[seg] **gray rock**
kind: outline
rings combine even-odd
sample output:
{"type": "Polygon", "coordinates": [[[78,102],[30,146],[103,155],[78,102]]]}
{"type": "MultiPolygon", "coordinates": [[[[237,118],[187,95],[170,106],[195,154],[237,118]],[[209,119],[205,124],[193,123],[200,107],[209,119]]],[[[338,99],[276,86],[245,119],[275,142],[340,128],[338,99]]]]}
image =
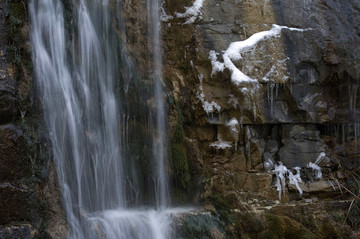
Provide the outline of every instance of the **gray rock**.
{"type": "Polygon", "coordinates": [[[30,239],[34,238],[31,225],[18,225],[20,226],[1,227],[0,228],[0,239],[30,239]]]}
{"type": "Polygon", "coordinates": [[[307,164],[315,161],[321,152],[324,152],[325,148],[319,136],[319,131],[308,129],[301,125],[289,125],[283,127],[283,136],[282,143],[285,145],[279,150],[278,155],[280,160],[285,166],[289,168],[296,167],[306,167],[307,164]]]}

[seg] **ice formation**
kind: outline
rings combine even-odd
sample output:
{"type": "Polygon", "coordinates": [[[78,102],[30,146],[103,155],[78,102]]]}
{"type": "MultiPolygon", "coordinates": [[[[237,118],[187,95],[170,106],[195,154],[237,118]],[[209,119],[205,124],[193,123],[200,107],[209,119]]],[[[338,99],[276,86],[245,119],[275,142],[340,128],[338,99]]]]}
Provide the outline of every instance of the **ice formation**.
{"type": "Polygon", "coordinates": [[[286,167],[285,167],[280,161],[278,165],[275,165],[273,172],[276,173],[277,180],[275,186],[276,184],[277,190],[279,193],[279,198],[281,201],[281,194],[282,192],[285,193],[285,187],[286,183],[285,178],[286,174],[288,171],[286,167]]]}
{"type": "MultiPolygon", "coordinates": [[[[284,193],[286,183],[285,179],[288,178],[290,186],[291,185],[295,185],[295,186],[299,192],[300,196],[302,195],[303,191],[299,185],[299,183],[303,183],[300,174],[301,167],[296,167],[292,169],[296,170],[296,174],[294,175],[292,171],[287,169],[280,161],[274,168],[271,172],[275,173],[277,178],[276,180],[277,180],[275,185],[279,194],[279,198],[281,201],[281,195],[282,191],[284,193]]],[[[311,168],[315,171],[316,179],[321,179],[322,177],[321,167],[320,167],[316,164],[319,163],[324,156],[325,158],[325,153],[323,152],[319,154],[319,155],[314,164],[313,162],[308,163],[307,168],[311,168]]],[[[268,159],[264,161],[264,165],[265,169],[267,169],[273,166],[272,161],[268,159]]]]}
{"type": "Polygon", "coordinates": [[[302,183],[302,180],[300,176],[300,169],[302,168],[298,167],[293,168],[296,170],[296,174],[294,175],[290,169],[288,172],[289,173],[288,176],[290,185],[295,185],[297,189],[299,192],[300,196],[302,196],[303,191],[299,185],[299,183],[302,183]]]}
{"type": "Polygon", "coordinates": [[[236,118],[232,118],[231,120],[226,123],[226,126],[230,127],[232,133],[235,138],[236,136],[239,132],[238,129],[239,123],[237,119],[236,118]]]}
{"type": "Polygon", "coordinates": [[[307,167],[312,169],[314,170],[316,175],[316,179],[321,179],[322,177],[322,175],[321,168],[317,165],[311,162],[307,165],[307,167]]]}
{"type": "Polygon", "coordinates": [[[226,127],[227,126],[230,128],[232,136],[233,136],[235,140],[234,145],[235,143],[235,151],[237,151],[237,144],[239,136],[239,123],[237,119],[236,118],[232,118],[231,120],[226,123],[226,127]]]}
{"type": "Polygon", "coordinates": [[[325,156],[325,153],[323,152],[321,152],[318,157],[315,161],[315,163],[309,162],[311,163],[308,163],[307,167],[312,169],[314,170],[316,175],[316,179],[321,179],[322,177],[321,167],[319,166],[318,165],[325,156]]]}
{"type": "Polygon", "coordinates": [[[201,9],[203,5],[204,1],[205,0],[195,0],[195,1],[191,7],[185,7],[186,10],[185,13],[177,13],[176,11],[175,15],[179,18],[187,18],[186,22],[183,24],[191,24],[195,22],[197,18],[201,19],[202,18],[202,14],[201,9]]]}
{"type": "Polygon", "coordinates": [[[163,9],[163,5],[160,9],[160,20],[163,22],[168,22],[168,21],[173,19],[173,16],[169,15],[168,16],[164,8],[163,9]]]}
{"type": "Polygon", "coordinates": [[[237,98],[235,98],[233,94],[230,94],[229,97],[230,97],[228,101],[228,104],[232,104],[235,109],[236,109],[239,104],[239,102],[237,98]]]}
{"type": "MultiPolygon", "coordinates": [[[[276,37],[280,36],[281,30],[284,29],[288,29],[292,31],[301,31],[299,32],[305,31],[304,29],[292,28],[285,26],[281,26],[273,24],[271,29],[267,31],[257,32],[247,39],[243,41],[232,42],[227,49],[223,53],[222,55],[224,63],[217,61],[216,53],[212,50],[209,54],[209,57],[212,62],[213,69],[212,70],[212,74],[216,73],[217,71],[221,71],[225,68],[229,69],[231,73],[231,79],[234,84],[238,85],[244,82],[257,82],[257,80],[250,77],[245,74],[237,68],[233,62],[242,59],[241,54],[250,50],[254,48],[259,42],[267,39],[272,37],[276,37]]],[[[264,76],[265,80],[268,79],[264,76]]]]}
{"type": "Polygon", "coordinates": [[[216,110],[219,112],[220,112],[221,108],[222,107],[215,102],[214,101],[210,102],[206,101],[205,99],[205,95],[203,90],[202,79],[203,81],[203,76],[201,73],[199,76],[200,82],[200,84],[199,88],[200,92],[198,92],[197,97],[202,103],[203,108],[204,110],[207,114],[212,113],[216,110]]]}
{"type": "Polygon", "coordinates": [[[323,152],[321,152],[315,162],[316,165],[318,165],[323,158],[324,156],[325,158],[325,153],[323,152]]]}

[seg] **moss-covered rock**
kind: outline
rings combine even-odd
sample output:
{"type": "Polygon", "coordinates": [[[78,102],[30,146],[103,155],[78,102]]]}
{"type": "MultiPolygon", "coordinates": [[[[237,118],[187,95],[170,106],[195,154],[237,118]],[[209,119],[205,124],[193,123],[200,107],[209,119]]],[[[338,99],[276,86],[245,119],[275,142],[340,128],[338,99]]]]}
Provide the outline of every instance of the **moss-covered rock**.
{"type": "Polygon", "coordinates": [[[178,215],[174,218],[174,225],[176,229],[175,232],[176,236],[173,238],[184,238],[205,239],[207,238],[212,239],[225,239],[224,224],[218,217],[213,215],[208,212],[191,212],[187,213],[178,215]]]}
{"type": "Polygon", "coordinates": [[[190,178],[187,159],[185,147],[179,144],[172,144],[171,147],[171,160],[173,172],[173,178],[176,184],[177,185],[183,188],[186,188],[187,184],[188,183],[190,178]]]}

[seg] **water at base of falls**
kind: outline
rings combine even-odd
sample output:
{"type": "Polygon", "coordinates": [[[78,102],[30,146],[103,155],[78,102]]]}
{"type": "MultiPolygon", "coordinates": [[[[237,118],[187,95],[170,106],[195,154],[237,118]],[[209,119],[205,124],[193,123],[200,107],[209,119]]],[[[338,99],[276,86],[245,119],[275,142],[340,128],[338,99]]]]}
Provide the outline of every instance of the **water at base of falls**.
{"type": "Polygon", "coordinates": [[[175,208],[170,208],[158,211],[150,209],[151,210],[126,210],[122,209],[114,210],[108,210],[88,216],[88,223],[93,225],[90,227],[93,228],[92,233],[101,238],[105,236],[105,238],[118,238],[149,239],[166,239],[171,237],[171,215],[187,212],[191,209],[175,208]]]}
{"type": "MultiPolygon", "coordinates": [[[[134,82],[132,64],[125,54],[126,48],[120,42],[117,30],[124,29],[118,26],[114,27],[115,18],[121,23],[121,16],[112,16],[109,9],[121,5],[120,1],[96,0],[82,0],[73,2],[57,0],[31,0],[29,6],[32,26],[31,37],[33,48],[33,58],[36,80],[43,106],[44,117],[52,144],[53,153],[57,166],[57,172],[62,190],[67,219],[70,227],[69,238],[83,239],[102,238],[114,239],[123,238],[148,238],[161,239],[170,237],[171,215],[185,211],[182,209],[168,209],[169,201],[166,171],[167,154],[166,135],[166,118],[163,93],[161,87],[161,52],[159,10],[159,0],[152,0],[147,4],[149,19],[149,49],[153,49],[151,61],[155,62],[151,71],[155,74],[149,78],[156,80],[152,84],[153,91],[146,97],[132,101],[140,102],[136,107],[150,108],[145,115],[132,113],[132,106],[127,102],[133,95],[126,95],[129,85],[134,82]],[[156,107],[141,106],[154,99],[156,107]],[[148,125],[148,129],[141,128],[140,125],[148,125]],[[62,2],[66,3],[65,11],[62,2]]],[[[142,91],[134,95],[144,95],[142,91]]],[[[121,36],[127,35],[122,31],[121,36]]]]}

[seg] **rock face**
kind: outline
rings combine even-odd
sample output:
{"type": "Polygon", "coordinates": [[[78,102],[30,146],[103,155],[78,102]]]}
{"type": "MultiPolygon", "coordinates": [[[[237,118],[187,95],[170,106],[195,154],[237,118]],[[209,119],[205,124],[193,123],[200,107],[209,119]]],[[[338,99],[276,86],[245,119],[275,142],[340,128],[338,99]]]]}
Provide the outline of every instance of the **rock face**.
{"type": "MultiPolygon", "coordinates": [[[[192,146],[187,152],[188,158],[197,164],[189,164],[190,172],[200,172],[191,175],[194,182],[202,181],[198,188],[202,193],[196,200],[215,205],[214,197],[222,197],[221,203],[233,208],[240,207],[245,203],[255,206],[254,199],[261,204],[267,205],[267,200],[279,200],[278,190],[283,190],[281,202],[298,202],[302,199],[318,198],[332,200],[341,193],[334,183],[352,188],[352,193],[357,192],[356,180],[345,178],[351,170],[360,173],[354,166],[359,150],[359,97],[360,47],[360,5],[359,1],[348,1],[343,4],[333,0],[302,1],[253,0],[223,1],[208,0],[200,1],[180,1],[166,0],[164,6],[165,16],[163,25],[165,77],[171,81],[170,90],[184,120],[185,138],[192,146]],[[277,178],[274,167],[281,164],[286,167],[284,188],[276,188],[277,178]],[[301,181],[298,188],[290,183],[296,172],[296,166],[300,168],[301,181]],[[317,166],[321,167],[322,179],[318,179],[317,166]],[[198,152],[194,161],[193,152],[198,152]]],[[[174,115],[179,113],[174,106],[170,113],[174,115]]]]}
{"type": "MultiPolygon", "coordinates": [[[[32,88],[32,79],[31,75],[32,65],[29,38],[29,25],[27,1],[0,1],[0,238],[49,238],[56,229],[50,227],[55,217],[59,226],[65,225],[64,215],[61,208],[59,190],[54,177],[49,178],[49,173],[53,174],[53,167],[50,171],[50,158],[47,154],[47,141],[41,130],[41,119],[32,88]],[[56,184],[51,192],[45,189],[50,188],[49,184],[56,184]],[[59,214],[55,216],[48,211],[55,212],[59,214]]],[[[57,233],[54,238],[65,238],[66,230],[61,233],[57,233]]]]}
{"type": "MultiPolygon", "coordinates": [[[[196,233],[196,237],[223,238],[226,234],[238,238],[240,234],[253,238],[298,238],[304,227],[307,238],[331,238],[329,232],[341,236],[338,231],[331,231],[336,225],[346,223],[341,229],[343,238],[350,238],[349,228],[358,229],[358,209],[345,214],[351,204],[345,201],[338,215],[327,213],[332,207],[321,207],[314,217],[307,217],[317,205],[312,205],[308,211],[303,199],[314,202],[349,196],[344,187],[352,193],[358,192],[357,180],[350,175],[359,175],[359,136],[360,16],[360,2],[356,0],[341,1],[331,0],[294,0],[290,1],[270,0],[165,0],[163,5],[162,26],[164,70],[164,86],[168,91],[171,143],[179,149],[181,172],[174,172],[175,166],[169,169],[175,188],[176,200],[195,202],[214,214],[203,213],[184,215],[177,218],[179,225],[178,237],[188,238],[196,233]],[[280,162],[288,169],[280,203],[276,174],[273,170],[280,162]],[[290,184],[289,175],[296,172],[295,167],[301,167],[299,187],[304,193],[300,196],[298,187],[290,184]],[[323,179],[318,180],[316,170],[308,167],[312,162],[321,168],[323,179]],[[261,209],[265,212],[252,217],[241,212],[261,209]],[[274,205],[287,202],[292,203],[283,207],[274,205]],[[294,215],[301,217],[299,223],[294,215]],[[295,227],[297,234],[289,229],[295,227]],[[316,235],[310,229],[316,228],[316,235]],[[237,53],[231,50],[237,47],[237,53]]],[[[27,1],[2,1],[0,8],[0,238],[31,238],[35,236],[66,238],[66,228],[54,167],[49,162],[50,156],[45,153],[48,141],[41,133],[41,118],[36,97],[31,94],[32,84],[27,1]]],[[[114,9],[121,5],[125,20],[117,25],[119,36],[126,46],[128,61],[138,72],[136,81],[125,81],[133,78],[130,71],[122,71],[122,77],[130,93],[128,99],[136,109],[129,109],[139,119],[145,109],[143,101],[149,100],[138,87],[149,88],[146,78],[149,61],[147,45],[146,4],[142,1],[116,1],[109,1],[114,9]]],[[[140,147],[135,143],[131,142],[135,152],[140,147]]],[[[65,9],[72,4],[64,0],[65,9]]]]}
{"type": "MultiPolygon", "coordinates": [[[[231,178],[238,178],[238,173],[247,174],[270,171],[272,167],[264,169],[264,163],[268,162],[267,167],[281,162],[288,168],[300,167],[305,168],[316,161],[332,161],[327,166],[331,175],[339,168],[340,157],[333,143],[349,144],[358,137],[358,109],[359,103],[358,90],[360,52],[358,47],[360,18],[358,17],[360,4],[356,1],[349,1],[340,7],[336,1],[263,1],[245,0],[220,2],[211,0],[197,1],[193,6],[191,1],[176,2],[168,0],[164,6],[166,14],[174,16],[164,20],[165,67],[167,78],[171,79],[173,87],[172,92],[176,100],[181,107],[187,127],[192,129],[192,133],[188,131],[185,136],[192,140],[198,141],[200,156],[204,162],[204,174],[208,177],[232,174],[231,178]],[[178,12],[186,12],[188,8],[195,11],[194,17],[178,12]],[[222,162],[221,166],[215,165],[212,159],[222,162]],[[239,160],[243,167],[237,167],[239,160]]],[[[247,184],[233,190],[244,189],[248,191],[251,186],[247,184]]],[[[347,156],[355,152],[346,152],[347,156]]]]}

